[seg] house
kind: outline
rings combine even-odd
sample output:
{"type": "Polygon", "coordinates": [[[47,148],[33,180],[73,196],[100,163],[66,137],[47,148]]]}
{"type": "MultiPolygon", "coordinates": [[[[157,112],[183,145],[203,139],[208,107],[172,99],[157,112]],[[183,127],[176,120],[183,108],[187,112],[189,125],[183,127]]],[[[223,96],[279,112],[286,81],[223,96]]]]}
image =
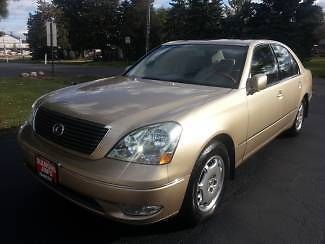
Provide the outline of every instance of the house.
{"type": "Polygon", "coordinates": [[[20,38],[14,36],[12,35],[6,34],[2,36],[0,36],[0,55],[3,54],[17,53],[21,53],[24,51],[29,51],[29,44],[24,41],[20,38]]]}

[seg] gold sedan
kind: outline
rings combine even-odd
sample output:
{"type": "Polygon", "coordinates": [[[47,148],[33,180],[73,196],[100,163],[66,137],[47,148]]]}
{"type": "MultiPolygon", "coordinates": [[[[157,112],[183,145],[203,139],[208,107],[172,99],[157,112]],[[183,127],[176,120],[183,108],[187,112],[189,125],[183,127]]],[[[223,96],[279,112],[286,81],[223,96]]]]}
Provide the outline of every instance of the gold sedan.
{"type": "Polygon", "coordinates": [[[152,51],[120,76],[103,79],[68,87],[43,96],[34,103],[30,117],[20,129],[18,139],[24,153],[25,164],[38,179],[51,189],[69,200],[98,214],[120,221],[137,224],[153,223],[178,214],[196,224],[212,215],[220,203],[229,179],[234,179],[236,169],[239,165],[282,132],[287,131],[296,136],[302,131],[304,118],[308,115],[309,102],[312,96],[312,76],[310,71],[305,69],[295,54],[285,45],[275,41],[259,40],[215,40],[211,41],[177,41],[167,43],[152,51]]]}

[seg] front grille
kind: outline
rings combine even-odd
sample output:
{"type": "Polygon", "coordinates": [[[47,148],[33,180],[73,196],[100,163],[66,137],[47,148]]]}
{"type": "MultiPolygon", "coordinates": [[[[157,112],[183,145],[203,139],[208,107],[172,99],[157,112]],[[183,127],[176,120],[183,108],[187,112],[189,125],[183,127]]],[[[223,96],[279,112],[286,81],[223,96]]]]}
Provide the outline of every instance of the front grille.
{"type": "Polygon", "coordinates": [[[44,138],[61,146],[81,153],[87,154],[91,154],[96,148],[105,135],[109,130],[103,125],[96,123],[72,117],[40,107],[37,112],[35,118],[35,129],[36,133],[44,138]],[[56,125],[63,125],[64,127],[63,133],[60,135],[54,133],[52,128],[56,125]]]}

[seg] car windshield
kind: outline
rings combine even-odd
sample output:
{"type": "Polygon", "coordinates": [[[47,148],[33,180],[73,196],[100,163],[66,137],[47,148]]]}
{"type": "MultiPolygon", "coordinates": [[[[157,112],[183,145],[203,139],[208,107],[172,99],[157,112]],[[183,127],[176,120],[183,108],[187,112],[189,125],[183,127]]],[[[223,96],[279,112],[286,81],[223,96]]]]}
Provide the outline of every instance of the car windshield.
{"type": "Polygon", "coordinates": [[[247,47],[230,45],[200,44],[185,44],[183,45],[164,45],[150,53],[125,74],[128,77],[166,81],[200,85],[229,88],[238,88],[247,54],[247,47]]]}

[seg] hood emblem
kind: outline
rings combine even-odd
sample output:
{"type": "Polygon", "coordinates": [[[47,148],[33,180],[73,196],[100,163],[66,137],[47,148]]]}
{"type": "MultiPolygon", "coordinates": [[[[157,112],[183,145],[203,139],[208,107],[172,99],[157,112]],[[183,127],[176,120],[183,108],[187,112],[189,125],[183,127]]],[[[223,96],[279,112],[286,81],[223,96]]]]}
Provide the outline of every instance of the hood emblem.
{"type": "Polygon", "coordinates": [[[55,124],[54,124],[52,128],[52,133],[56,136],[62,136],[64,132],[64,131],[65,128],[63,124],[59,123],[55,124]]]}

